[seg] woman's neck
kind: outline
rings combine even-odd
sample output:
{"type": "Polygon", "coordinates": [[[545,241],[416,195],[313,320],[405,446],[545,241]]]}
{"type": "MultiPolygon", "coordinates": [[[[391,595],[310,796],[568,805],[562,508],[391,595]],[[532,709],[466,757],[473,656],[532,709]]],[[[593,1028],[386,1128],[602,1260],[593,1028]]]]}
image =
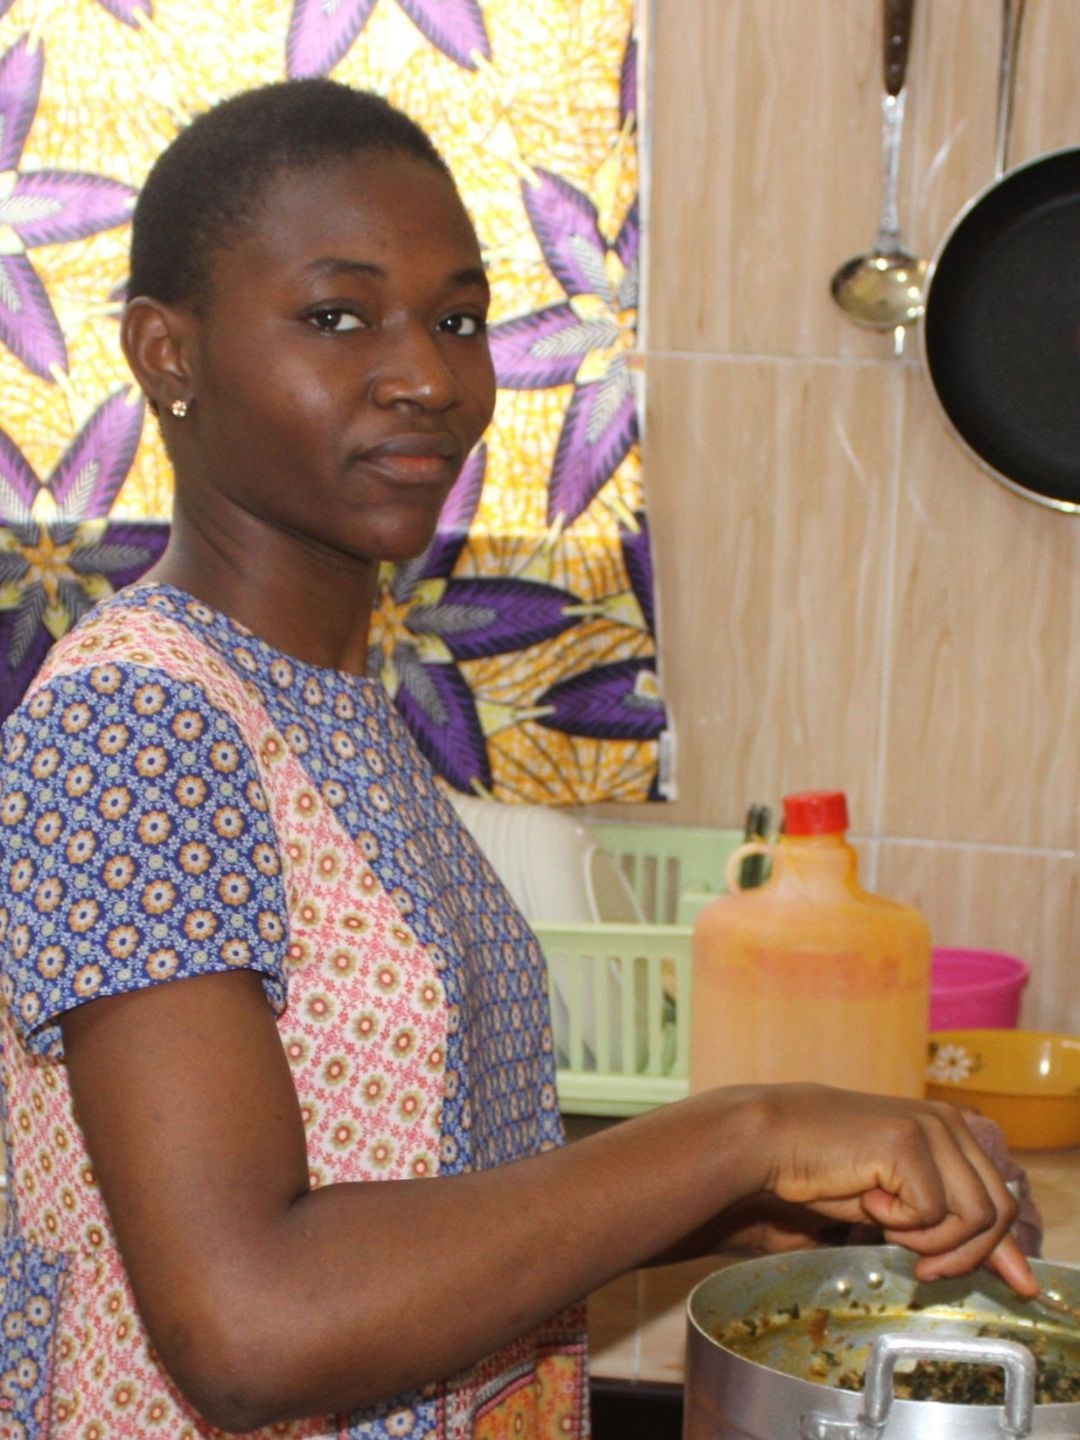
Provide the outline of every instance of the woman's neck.
{"type": "Polygon", "coordinates": [[[314,665],[355,674],[366,674],[369,627],[378,584],[378,564],[293,546],[283,547],[270,543],[241,548],[228,543],[228,537],[197,534],[177,516],[167,546],[159,561],[142,577],[144,582],[175,586],[234,619],[277,650],[314,665]]]}

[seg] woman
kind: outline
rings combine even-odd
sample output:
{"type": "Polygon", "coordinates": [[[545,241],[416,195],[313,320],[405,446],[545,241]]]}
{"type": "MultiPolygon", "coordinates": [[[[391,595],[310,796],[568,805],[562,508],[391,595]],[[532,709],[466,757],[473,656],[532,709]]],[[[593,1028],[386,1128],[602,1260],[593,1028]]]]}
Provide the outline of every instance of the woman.
{"type": "Polygon", "coordinates": [[[491,417],[495,388],[484,328],[488,291],[475,234],[444,165],[422,132],[384,102],[327,81],[298,81],[237,96],[194,122],[155,165],[136,209],[124,352],[159,418],[177,480],[170,546],[146,582],[104,604],[55,649],[6,733],[0,885],[9,1166],[3,1382],[12,1434],[189,1437],[219,1429],[291,1435],[586,1436],[582,1296],[626,1269],[728,1239],[748,1207],[798,1207],[796,1224],[869,1221],[919,1253],[925,1279],[989,1262],[1025,1293],[1035,1286],[1007,1230],[1015,1209],[994,1168],[950,1109],[799,1087],[745,1088],[698,1096],[561,1149],[543,963],[535,942],[454,816],[384,694],[363,675],[379,563],[421,553],[458,471],[491,417]]]}

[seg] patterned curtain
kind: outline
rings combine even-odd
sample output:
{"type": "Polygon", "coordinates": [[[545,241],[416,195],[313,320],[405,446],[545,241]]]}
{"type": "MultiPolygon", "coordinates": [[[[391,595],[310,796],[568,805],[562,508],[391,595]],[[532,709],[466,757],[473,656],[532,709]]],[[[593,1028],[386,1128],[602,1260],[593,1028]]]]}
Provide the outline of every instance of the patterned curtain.
{"type": "Polygon", "coordinates": [[[657,676],[650,545],[642,498],[634,370],[639,266],[637,43],[635,0],[30,0],[0,0],[0,716],[13,708],[48,648],[91,603],[140,576],[166,540],[172,481],[158,435],[125,368],[117,342],[131,204],[152,159],[190,117],[223,95],[272,79],[323,74],[386,94],[428,129],[451,165],[479,231],[493,286],[492,342],[500,388],[495,420],[449,498],[434,542],[420,559],[385,573],[372,631],[371,659],[427,755],[452,786],[503,800],[562,804],[663,798],[667,721],[657,676]]]}

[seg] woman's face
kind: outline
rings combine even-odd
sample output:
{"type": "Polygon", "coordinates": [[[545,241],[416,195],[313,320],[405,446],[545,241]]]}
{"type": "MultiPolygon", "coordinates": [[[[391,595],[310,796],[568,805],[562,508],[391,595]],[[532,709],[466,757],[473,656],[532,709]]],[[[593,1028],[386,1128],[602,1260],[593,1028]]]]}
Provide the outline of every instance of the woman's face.
{"type": "Polygon", "coordinates": [[[494,379],[485,328],[489,292],[473,228],[449,178],[428,162],[397,152],[365,152],[309,171],[283,170],[261,201],[254,227],[213,259],[209,299],[190,320],[193,411],[177,428],[178,475],[188,504],[197,503],[203,524],[228,526],[240,510],[248,539],[252,520],[273,544],[365,560],[402,559],[420,553],[430,539],[440,508],[468,453],[487,427],[494,406],[494,379]]]}

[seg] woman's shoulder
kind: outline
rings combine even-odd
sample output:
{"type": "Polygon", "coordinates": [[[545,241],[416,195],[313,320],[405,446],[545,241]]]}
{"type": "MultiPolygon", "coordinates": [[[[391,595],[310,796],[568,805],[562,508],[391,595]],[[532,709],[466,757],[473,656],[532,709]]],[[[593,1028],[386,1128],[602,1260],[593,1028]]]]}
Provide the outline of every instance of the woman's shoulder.
{"type": "Polygon", "coordinates": [[[191,706],[226,712],[243,725],[244,716],[258,701],[249,682],[229,660],[216,640],[212,624],[216,613],[193,598],[161,586],[137,586],[118,593],[98,605],[52,647],[23,698],[21,709],[40,704],[43,692],[71,696],[88,690],[104,696],[134,678],[174,691],[180,687],[191,706]]]}

